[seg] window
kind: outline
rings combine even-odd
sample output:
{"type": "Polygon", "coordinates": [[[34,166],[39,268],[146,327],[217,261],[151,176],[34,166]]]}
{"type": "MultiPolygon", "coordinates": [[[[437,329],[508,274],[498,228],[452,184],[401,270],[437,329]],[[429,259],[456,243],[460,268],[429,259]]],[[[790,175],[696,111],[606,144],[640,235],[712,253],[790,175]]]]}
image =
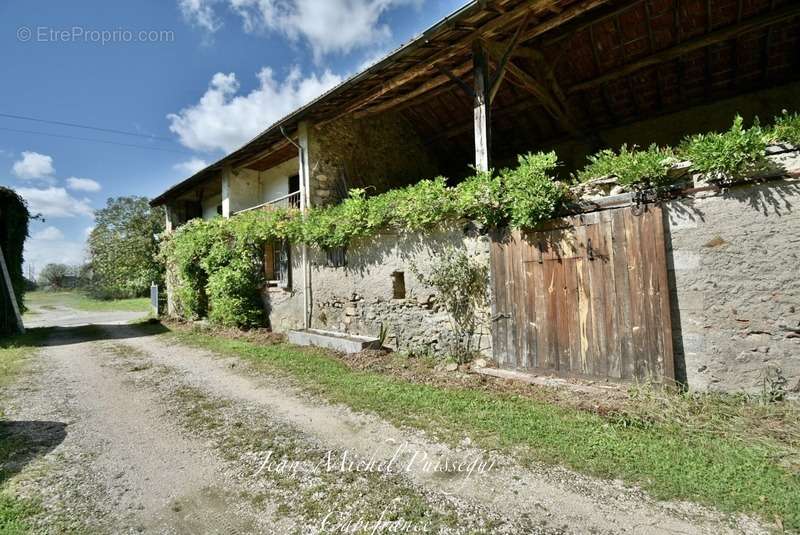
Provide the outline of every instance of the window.
{"type": "Polygon", "coordinates": [[[282,242],[271,242],[264,245],[264,265],[265,277],[268,286],[286,289],[290,288],[290,277],[291,273],[290,256],[290,247],[287,241],[282,242]]]}
{"type": "Polygon", "coordinates": [[[293,196],[291,196],[289,199],[290,208],[300,209],[300,199],[299,195],[293,195],[291,194],[299,193],[300,189],[300,182],[299,175],[293,175],[288,178],[288,184],[289,194],[293,196]]]}
{"type": "Polygon", "coordinates": [[[406,292],[404,272],[395,272],[392,274],[393,284],[393,299],[406,299],[406,292]]]}
{"type": "Polygon", "coordinates": [[[327,259],[326,263],[327,267],[336,268],[343,267],[347,265],[346,253],[346,247],[336,247],[332,248],[326,248],[326,257],[327,259]]]}

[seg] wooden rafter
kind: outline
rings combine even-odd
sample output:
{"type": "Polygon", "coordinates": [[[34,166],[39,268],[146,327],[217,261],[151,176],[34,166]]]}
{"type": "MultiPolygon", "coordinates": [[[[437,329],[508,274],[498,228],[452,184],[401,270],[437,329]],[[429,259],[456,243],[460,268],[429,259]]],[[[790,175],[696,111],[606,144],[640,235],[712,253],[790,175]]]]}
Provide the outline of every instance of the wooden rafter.
{"type": "Polygon", "coordinates": [[[473,88],[465,81],[457,75],[445,67],[443,66],[437,66],[437,69],[450,80],[456,84],[469,98],[475,98],[475,92],[473,88]]]}
{"type": "Polygon", "coordinates": [[[234,163],[233,168],[234,172],[244,168],[248,168],[271,154],[287,147],[289,144],[288,140],[283,139],[247,158],[242,161],[234,163]]]}
{"type": "Polygon", "coordinates": [[[489,93],[488,97],[490,105],[493,102],[505,76],[506,68],[508,63],[516,49],[523,31],[527,25],[530,19],[530,13],[529,11],[520,23],[512,37],[505,47],[505,51],[496,68],[489,85],[489,93]]]}
{"type": "Polygon", "coordinates": [[[755,18],[741,24],[720,29],[708,34],[689,40],[677,45],[611,70],[600,76],[593,79],[578,83],[568,89],[569,94],[592,88],[623,76],[629,75],[641,69],[675,59],[689,52],[700,49],[721,41],[729,40],[735,35],[761,29],[790,18],[800,16],[800,4],[789,4],[782,8],[755,18]]]}
{"type": "MultiPolygon", "coordinates": [[[[579,132],[574,118],[569,111],[566,105],[566,101],[562,99],[563,93],[558,86],[552,73],[548,74],[549,69],[543,62],[543,56],[537,67],[537,76],[533,76],[519,67],[512,61],[507,62],[506,69],[509,75],[513,76],[520,86],[535,96],[542,104],[545,109],[559,122],[561,126],[569,132],[575,134],[579,132]]],[[[497,45],[487,44],[487,49],[492,57],[498,62],[502,57],[502,50],[497,45]]]]}
{"type": "MultiPolygon", "coordinates": [[[[537,0],[531,2],[526,8],[513,11],[503,14],[467,35],[459,38],[459,41],[441,52],[436,57],[428,58],[419,65],[393,77],[365,96],[351,103],[342,113],[324,122],[332,120],[344,115],[348,115],[368,106],[384,95],[415,80],[421,76],[428,74],[438,65],[450,61],[455,57],[468,51],[474,41],[481,39],[486,39],[512,25],[527,15],[541,11],[551,4],[551,0],[537,0]]],[[[609,2],[609,0],[590,0],[575,5],[542,22],[538,23],[523,33],[520,38],[520,42],[526,42],[571,20],[589,11],[609,2]]],[[[435,87],[448,82],[447,77],[436,79],[435,87]]]]}
{"type": "MultiPolygon", "coordinates": [[[[450,82],[451,78],[446,74],[442,74],[431,79],[427,82],[410,92],[382,102],[364,110],[355,113],[355,117],[360,117],[385,111],[422,96],[444,86],[450,82]]],[[[471,63],[467,62],[449,71],[456,76],[462,76],[471,70],[471,63]]]]}

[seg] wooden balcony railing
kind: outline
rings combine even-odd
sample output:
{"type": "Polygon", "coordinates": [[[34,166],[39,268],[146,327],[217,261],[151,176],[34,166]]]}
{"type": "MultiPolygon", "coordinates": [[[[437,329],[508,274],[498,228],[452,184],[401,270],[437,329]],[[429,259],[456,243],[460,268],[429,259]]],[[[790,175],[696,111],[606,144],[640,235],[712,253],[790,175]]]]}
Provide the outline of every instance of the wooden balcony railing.
{"type": "Polygon", "coordinates": [[[236,212],[238,214],[258,210],[293,209],[300,209],[300,192],[297,191],[258,205],[236,212]]]}

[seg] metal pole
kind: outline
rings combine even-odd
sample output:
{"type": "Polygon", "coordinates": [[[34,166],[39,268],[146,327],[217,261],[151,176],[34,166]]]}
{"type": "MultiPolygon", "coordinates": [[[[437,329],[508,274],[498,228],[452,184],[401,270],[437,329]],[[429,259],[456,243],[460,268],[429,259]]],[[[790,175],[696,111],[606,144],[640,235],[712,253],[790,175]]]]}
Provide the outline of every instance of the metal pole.
{"type": "MultiPolygon", "coordinates": [[[[302,216],[305,220],[308,204],[308,189],[310,169],[307,153],[308,137],[307,124],[301,122],[298,126],[298,136],[299,144],[289,137],[282,126],[281,132],[285,138],[297,148],[299,153],[300,197],[300,207],[302,216]]],[[[301,258],[303,277],[303,328],[308,330],[311,326],[311,275],[308,262],[308,252],[306,243],[301,243],[301,258]]]]}

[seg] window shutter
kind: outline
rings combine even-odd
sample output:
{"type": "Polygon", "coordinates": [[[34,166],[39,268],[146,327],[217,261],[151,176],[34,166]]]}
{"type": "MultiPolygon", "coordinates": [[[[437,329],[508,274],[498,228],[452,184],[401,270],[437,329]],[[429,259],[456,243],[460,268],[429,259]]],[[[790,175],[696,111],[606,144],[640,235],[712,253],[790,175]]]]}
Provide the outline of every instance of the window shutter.
{"type": "Polygon", "coordinates": [[[290,246],[288,241],[283,241],[280,245],[280,251],[278,273],[279,287],[283,289],[289,289],[291,285],[291,263],[290,246]]]}

